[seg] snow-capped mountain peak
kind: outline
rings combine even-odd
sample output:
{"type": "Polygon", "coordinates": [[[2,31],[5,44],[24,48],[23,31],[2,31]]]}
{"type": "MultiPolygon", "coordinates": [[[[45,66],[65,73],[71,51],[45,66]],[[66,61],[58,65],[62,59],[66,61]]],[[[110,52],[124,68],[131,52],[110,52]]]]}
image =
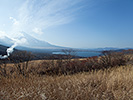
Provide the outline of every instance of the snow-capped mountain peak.
{"type": "Polygon", "coordinates": [[[0,37],[0,44],[8,46],[10,46],[14,43],[16,43],[18,46],[32,48],[40,49],[44,49],[47,48],[45,49],[50,48],[48,49],[52,48],[56,48],[58,46],[51,45],[50,43],[43,41],[39,40],[24,32],[20,32],[16,35],[14,35],[14,38],[10,38],[6,36],[0,37]]]}
{"type": "Polygon", "coordinates": [[[24,32],[21,32],[21,34],[24,34],[20,37],[19,38],[19,39],[23,39],[22,38],[26,40],[27,42],[27,44],[26,45],[22,45],[24,46],[34,48],[38,48],[49,47],[53,47],[53,45],[52,45],[47,42],[39,40],[24,32]]]}

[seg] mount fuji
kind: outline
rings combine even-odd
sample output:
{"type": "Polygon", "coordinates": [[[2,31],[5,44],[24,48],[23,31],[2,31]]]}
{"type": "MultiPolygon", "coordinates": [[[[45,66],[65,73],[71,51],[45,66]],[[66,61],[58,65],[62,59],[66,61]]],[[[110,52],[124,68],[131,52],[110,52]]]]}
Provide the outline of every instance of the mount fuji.
{"type": "Polygon", "coordinates": [[[22,32],[18,33],[22,35],[15,36],[17,37],[12,38],[5,36],[0,37],[0,43],[1,45],[10,46],[14,44],[15,43],[17,43],[18,44],[16,48],[19,49],[25,50],[26,49],[41,49],[39,50],[46,49],[62,49],[65,47],[56,46],[44,41],[40,40],[39,40],[24,32],[22,32]]]}

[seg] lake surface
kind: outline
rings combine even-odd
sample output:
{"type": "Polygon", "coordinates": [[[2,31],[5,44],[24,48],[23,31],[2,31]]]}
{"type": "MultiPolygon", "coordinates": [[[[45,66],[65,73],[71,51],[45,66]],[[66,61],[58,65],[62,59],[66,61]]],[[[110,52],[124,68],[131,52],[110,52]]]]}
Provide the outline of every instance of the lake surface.
{"type": "MultiPolygon", "coordinates": [[[[83,57],[87,57],[98,56],[102,54],[99,52],[92,52],[88,51],[88,52],[83,51],[81,52],[76,52],[73,54],[72,55],[83,57]]],[[[63,52],[54,52],[51,54],[66,54],[63,52]]]]}

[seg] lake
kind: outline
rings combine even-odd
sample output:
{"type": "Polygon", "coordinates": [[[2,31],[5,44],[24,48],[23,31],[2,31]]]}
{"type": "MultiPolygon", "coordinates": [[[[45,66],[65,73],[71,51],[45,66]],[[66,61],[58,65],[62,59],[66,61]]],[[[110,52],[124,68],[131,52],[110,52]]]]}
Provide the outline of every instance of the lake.
{"type": "MultiPolygon", "coordinates": [[[[83,57],[87,57],[98,56],[102,54],[99,52],[86,51],[81,51],[83,52],[76,52],[73,54],[72,55],[83,57]]],[[[66,54],[63,52],[54,52],[51,54],[66,54]]]]}

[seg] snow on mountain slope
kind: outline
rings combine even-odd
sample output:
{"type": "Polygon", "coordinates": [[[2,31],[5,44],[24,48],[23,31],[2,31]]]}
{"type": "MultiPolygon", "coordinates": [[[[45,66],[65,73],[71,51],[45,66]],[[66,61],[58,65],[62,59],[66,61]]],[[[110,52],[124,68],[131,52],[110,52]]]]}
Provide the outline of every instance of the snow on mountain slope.
{"type": "Polygon", "coordinates": [[[17,44],[18,48],[17,46],[18,49],[20,45],[21,49],[23,47],[33,48],[38,49],[58,49],[63,47],[56,46],[44,41],[39,40],[35,38],[24,32],[20,32],[20,33],[17,34],[19,35],[15,35],[14,38],[10,38],[5,35],[6,36],[1,36],[0,39],[0,44],[4,45],[9,46],[13,45],[13,43],[17,43],[17,44]]]}
{"type": "Polygon", "coordinates": [[[47,42],[39,40],[35,38],[24,32],[20,32],[24,35],[19,38],[19,39],[23,38],[26,39],[27,44],[26,45],[22,45],[28,47],[37,48],[50,47],[55,47],[55,46],[50,44],[47,42]]]}
{"type": "Polygon", "coordinates": [[[12,39],[6,36],[0,36],[0,44],[7,46],[10,46],[14,44],[12,43],[14,43],[12,39]]]}

